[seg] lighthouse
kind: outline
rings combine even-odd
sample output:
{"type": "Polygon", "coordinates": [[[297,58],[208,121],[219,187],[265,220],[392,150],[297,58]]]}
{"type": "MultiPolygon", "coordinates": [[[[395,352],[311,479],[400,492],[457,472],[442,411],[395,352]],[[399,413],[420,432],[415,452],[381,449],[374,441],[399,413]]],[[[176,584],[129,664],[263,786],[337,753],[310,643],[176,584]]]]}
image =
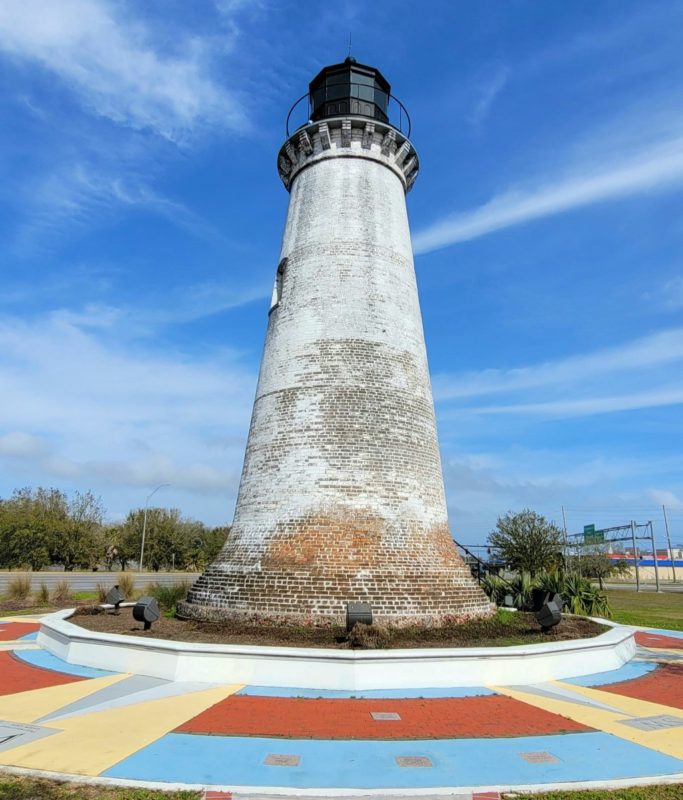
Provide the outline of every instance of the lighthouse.
{"type": "Polygon", "coordinates": [[[290,196],[281,250],[277,260],[265,342],[233,524],[226,544],[178,608],[182,616],[197,619],[254,618],[293,623],[326,624],[343,621],[348,602],[369,602],[376,621],[391,624],[433,624],[491,614],[491,605],[458,554],[449,529],[428,366],[405,200],[418,175],[419,157],[407,134],[390,117],[391,87],[379,70],[351,59],[325,68],[309,83],[309,121],[288,136],[278,155],[278,172],[290,196]]]}

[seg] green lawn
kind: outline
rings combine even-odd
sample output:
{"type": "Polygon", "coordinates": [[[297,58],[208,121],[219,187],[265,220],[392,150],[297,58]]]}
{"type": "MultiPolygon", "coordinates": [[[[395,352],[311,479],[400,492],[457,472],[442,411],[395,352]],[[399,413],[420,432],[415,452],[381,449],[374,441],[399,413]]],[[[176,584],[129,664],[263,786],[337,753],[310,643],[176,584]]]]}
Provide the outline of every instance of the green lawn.
{"type": "Polygon", "coordinates": [[[680,800],[683,795],[683,784],[673,784],[669,785],[661,785],[612,790],[563,791],[538,794],[514,794],[515,800],[680,800]]]}
{"type": "Polygon", "coordinates": [[[660,593],[650,592],[639,592],[627,590],[608,590],[608,597],[612,612],[612,619],[621,623],[646,627],[665,628],[673,630],[683,630],[683,593],[665,592],[660,593]]]}

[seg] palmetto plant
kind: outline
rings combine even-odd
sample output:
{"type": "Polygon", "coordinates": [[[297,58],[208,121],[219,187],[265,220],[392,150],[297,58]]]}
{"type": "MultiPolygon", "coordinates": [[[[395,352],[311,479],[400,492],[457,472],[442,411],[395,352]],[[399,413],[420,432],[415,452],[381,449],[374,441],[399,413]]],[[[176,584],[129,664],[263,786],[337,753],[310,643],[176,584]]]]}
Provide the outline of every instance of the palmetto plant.
{"type": "Polygon", "coordinates": [[[481,587],[489,598],[498,605],[502,605],[507,594],[511,594],[510,587],[503,579],[496,575],[490,574],[484,577],[481,582],[481,587]]]}
{"type": "Polygon", "coordinates": [[[530,609],[532,602],[532,589],[539,588],[551,594],[560,594],[563,599],[564,609],[570,613],[581,615],[609,617],[611,613],[606,593],[591,584],[590,580],[573,574],[567,575],[557,572],[540,574],[533,579],[527,573],[522,573],[506,581],[496,576],[487,576],[482,582],[481,586],[494,603],[501,605],[506,594],[511,594],[513,598],[513,605],[520,610],[530,609]]]}
{"type": "Polygon", "coordinates": [[[572,574],[564,577],[564,587],[561,593],[568,611],[575,614],[606,617],[612,616],[606,593],[591,584],[589,579],[572,574]]]}

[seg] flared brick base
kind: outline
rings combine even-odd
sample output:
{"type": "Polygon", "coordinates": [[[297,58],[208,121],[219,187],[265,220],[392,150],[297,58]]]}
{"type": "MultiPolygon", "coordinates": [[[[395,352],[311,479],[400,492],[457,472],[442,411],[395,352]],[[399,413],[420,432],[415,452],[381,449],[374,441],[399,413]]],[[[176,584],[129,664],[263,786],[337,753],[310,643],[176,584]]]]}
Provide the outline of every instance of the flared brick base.
{"type": "Polygon", "coordinates": [[[219,560],[212,564],[195,584],[186,601],[178,605],[179,614],[187,618],[218,621],[238,617],[247,620],[268,620],[293,624],[343,624],[348,601],[370,602],[376,622],[392,625],[419,624],[433,626],[492,614],[492,606],[459,556],[447,529],[403,531],[401,536],[383,536],[363,525],[351,531],[337,520],[333,536],[327,524],[298,535],[271,536],[267,549],[258,556],[237,540],[229,541],[219,560]]]}

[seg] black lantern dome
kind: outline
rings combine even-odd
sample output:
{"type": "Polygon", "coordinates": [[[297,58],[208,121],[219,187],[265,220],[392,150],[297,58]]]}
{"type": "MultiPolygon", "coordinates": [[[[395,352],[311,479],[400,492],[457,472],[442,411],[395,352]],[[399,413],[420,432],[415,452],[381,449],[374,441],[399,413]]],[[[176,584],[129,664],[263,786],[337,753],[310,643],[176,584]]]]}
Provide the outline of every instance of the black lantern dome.
{"type": "Polygon", "coordinates": [[[390,92],[390,85],[377,68],[357,63],[350,55],[341,63],[325,67],[309,84],[310,112],[312,121],[319,121],[330,117],[349,116],[360,116],[376,119],[385,123],[389,122],[388,111],[390,92]]]}

